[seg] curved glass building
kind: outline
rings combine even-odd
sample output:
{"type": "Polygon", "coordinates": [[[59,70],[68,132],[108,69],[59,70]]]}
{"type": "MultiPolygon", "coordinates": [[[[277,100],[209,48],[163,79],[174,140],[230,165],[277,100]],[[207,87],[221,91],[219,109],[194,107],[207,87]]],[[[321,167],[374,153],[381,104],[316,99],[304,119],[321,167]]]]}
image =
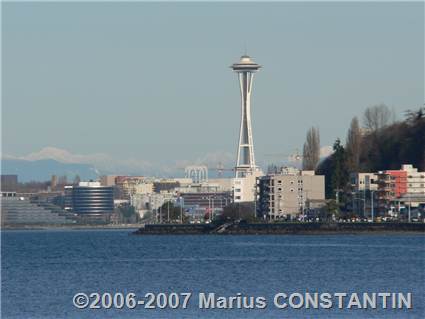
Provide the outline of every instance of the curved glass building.
{"type": "Polygon", "coordinates": [[[68,194],[69,198],[68,202],[72,208],[73,212],[79,214],[88,214],[92,215],[107,214],[112,213],[114,209],[113,193],[113,188],[108,186],[101,186],[100,183],[94,182],[84,182],[79,184],[79,186],[74,186],[70,189],[68,189],[68,194]]]}

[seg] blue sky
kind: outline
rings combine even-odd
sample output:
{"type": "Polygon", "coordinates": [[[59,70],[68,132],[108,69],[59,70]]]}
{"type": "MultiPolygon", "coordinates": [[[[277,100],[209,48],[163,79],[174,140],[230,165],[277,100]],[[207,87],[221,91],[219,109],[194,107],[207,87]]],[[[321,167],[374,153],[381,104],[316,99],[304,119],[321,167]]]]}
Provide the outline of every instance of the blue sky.
{"type": "Polygon", "coordinates": [[[312,126],[320,127],[322,145],[331,145],[337,137],[344,138],[351,118],[362,113],[367,106],[384,103],[392,107],[401,119],[404,110],[418,107],[424,103],[424,3],[288,3],[128,3],[3,3],[2,32],[2,140],[3,154],[18,156],[36,152],[45,147],[53,147],[91,158],[98,154],[118,163],[141,163],[166,166],[178,162],[208,161],[214,159],[233,160],[236,155],[240,114],[239,90],[236,76],[228,67],[244,53],[245,42],[249,53],[263,68],[255,77],[252,103],[253,129],[256,157],[261,163],[271,159],[265,154],[276,153],[289,154],[302,147],[307,129],[312,126]]]}

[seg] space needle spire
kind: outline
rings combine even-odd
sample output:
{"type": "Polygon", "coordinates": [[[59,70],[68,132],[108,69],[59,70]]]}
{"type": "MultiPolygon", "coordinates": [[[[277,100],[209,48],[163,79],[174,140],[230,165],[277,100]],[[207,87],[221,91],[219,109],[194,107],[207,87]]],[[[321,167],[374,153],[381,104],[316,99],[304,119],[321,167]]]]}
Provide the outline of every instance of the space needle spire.
{"type": "Polygon", "coordinates": [[[246,54],[241,57],[239,62],[233,64],[231,67],[238,75],[241,95],[241,117],[239,141],[237,156],[237,160],[235,170],[236,174],[236,178],[241,178],[252,174],[257,168],[255,163],[251,117],[251,96],[254,73],[262,67],[256,63],[246,54]]]}

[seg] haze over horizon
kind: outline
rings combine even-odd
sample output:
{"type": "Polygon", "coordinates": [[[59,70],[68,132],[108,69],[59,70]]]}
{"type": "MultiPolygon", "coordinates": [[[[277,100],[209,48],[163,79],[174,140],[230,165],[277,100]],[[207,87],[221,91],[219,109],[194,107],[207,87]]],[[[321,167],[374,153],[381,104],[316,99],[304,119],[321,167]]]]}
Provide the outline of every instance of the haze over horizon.
{"type": "Polygon", "coordinates": [[[419,108],[424,102],[424,3],[218,3],[134,3],[3,3],[2,18],[3,71],[2,128],[2,155],[15,158],[47,158],[56,156],[76,162],[101,163],[115,168],[130,167],[149,170],[153,167],[170,167],[203,161],[233,163],[235,159],[240,117],[240,99],[237,78],[228,67],[244,53],[245,42],[248,54],[263,67],[254,79],[252,112],[255,153],[259,163],[274,162],[267,154],[292,154],[297,148],[301,151],[307,129],[312,126],[320,127],[322,147],[330,146],[338,136],[343,140],[352,116],[361,116],[366,107],[385,102],[401,119],[405,110],[419,108]]]}

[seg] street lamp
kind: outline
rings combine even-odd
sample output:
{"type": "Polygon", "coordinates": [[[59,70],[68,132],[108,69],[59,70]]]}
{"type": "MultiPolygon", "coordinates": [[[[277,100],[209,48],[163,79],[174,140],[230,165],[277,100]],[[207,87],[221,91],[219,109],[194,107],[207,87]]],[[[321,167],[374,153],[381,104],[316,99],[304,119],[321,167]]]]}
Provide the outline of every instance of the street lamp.
{"type": "Polygon", "coordinates": [[[254,219],[256,218],[257,214],[257,195],[258,197],[257,192],[257,183],[256,181],[254,188],[254,219]]]}
{"type": "MultiPolygon", "coordinates": [[[[354,206],[354,200],[359,201],[363,201],[363,217],[365,217],[365,204],[366,200],[365,198],[355,197],[353,196],[353,200],[352,201],[354,206]]],[[[357,215],[359,215],[359,209],[360,211],[359,206],[361,205],[357,204],[357,215]]],[[[356,192],[352,192],[353,195],[355,195],[359,193],[356,192]]],[[[354,209],[353,207],[353,211],[354,213],[354,209]]]]}
{"type": "Polygon", "coordinates": [[[210,196],[212,204],[211,213],[211,222],[213,221],[214,217],[214,196],[210,196]]]}
{"type": "Polygon", "coordinates": [[[181,195],[179,198],[180,200],[180,223],[183,224],[183,213],[184,199],[181,195]]]}
{"type": "MultiPolygon", "coordinates": [[[[304,222],[305,220],[306,215],[305,213],[306,207],[306,203],[309,197],[308,193],[309,193],[310,190],[305,190],[303,189],[301,194],[302,198],[302,217],[304,222]]],[[[311,204],[310,201],[309,203],[311,204]]]]}
{"type": "Polygon", "coordinates": [[[170,222],[170,212],[169,207],[170,201],[168,201],[167,204],[167,213],[168,217],[167,215],[168,221],[169,224],[170,222]]]}
{"type": "Polygon", "coordinates": [[[366,187],[363,191],[363,214],[365,217],[366,213],[366,187]]]}

